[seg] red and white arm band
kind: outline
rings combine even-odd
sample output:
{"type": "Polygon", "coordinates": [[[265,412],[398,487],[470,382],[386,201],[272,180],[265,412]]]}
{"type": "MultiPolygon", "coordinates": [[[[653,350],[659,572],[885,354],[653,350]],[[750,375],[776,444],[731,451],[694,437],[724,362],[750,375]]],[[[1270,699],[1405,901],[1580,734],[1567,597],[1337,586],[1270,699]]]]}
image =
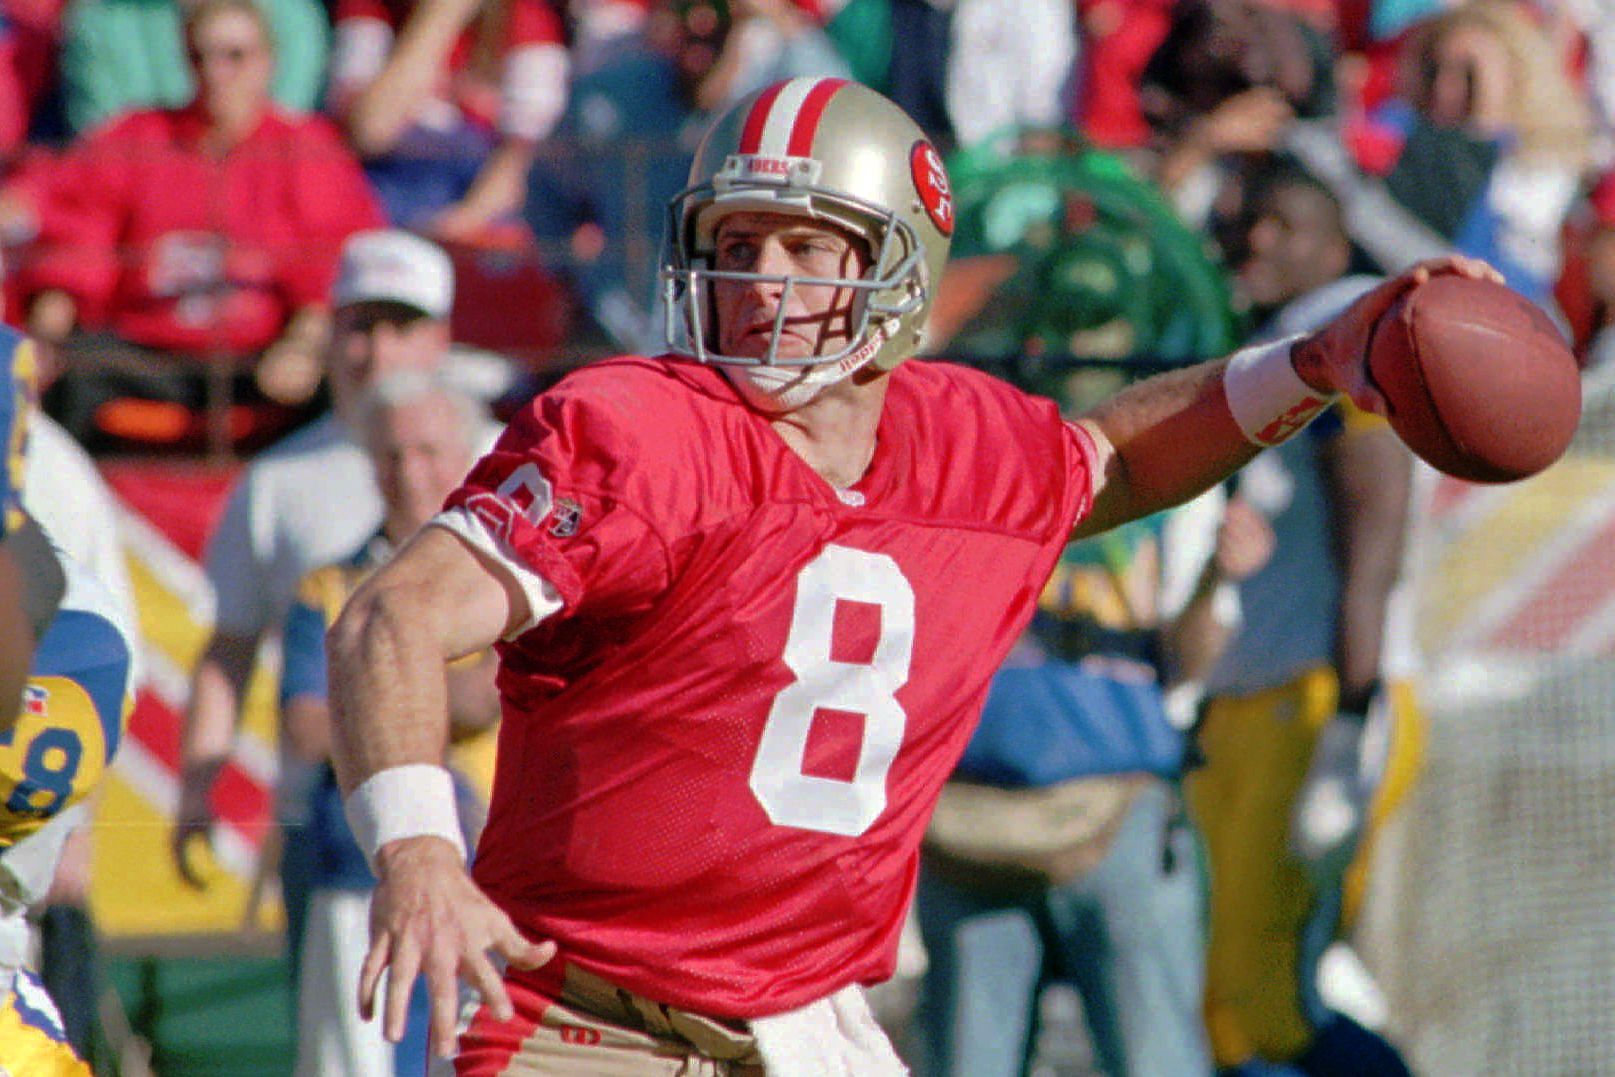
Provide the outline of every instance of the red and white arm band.
{"type": "Polygon", "coordinates": [[[1277,341],[1246,347],[1230,357],[1223,374],[1224,391],[1232,416],[1250,442],[1266,447],[1279,444],[1301,429],[1335,400],[1336,394],[1323,393],[1307,385],[1295,371],[1291,361],[1291,348],[1300,337],[1292,336],[1277,341]]]}
{"type": "Polygon", "coordinates": [[[436,836],[450,842],[464,859],[466,850],[461,831],[452,776],[444,767],[426,764],[406,764],[380,770],[361,783],[344,801],[345,814],[356,841],[374,872],[378,851],[389,842],[417,836],[436,836]]]}

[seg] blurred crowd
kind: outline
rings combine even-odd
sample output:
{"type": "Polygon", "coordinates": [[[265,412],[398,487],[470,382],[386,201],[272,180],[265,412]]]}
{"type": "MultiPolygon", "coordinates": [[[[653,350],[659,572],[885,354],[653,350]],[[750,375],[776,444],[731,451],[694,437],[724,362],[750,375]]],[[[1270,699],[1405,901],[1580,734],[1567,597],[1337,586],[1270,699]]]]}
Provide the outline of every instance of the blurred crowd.
{"type": "Polygon", "coordinates": [[[320,397],[336,251],[349,233],[389,224],[445,245],[463,277],[455,336],[540,368],[617,350],[657,350],[656,256],[666,199],[683,185],[694,136],[711,112],[776,79],[804,74],[852,77],[889,94],[955,156],[997,145],[1014,129],[1055,129],[1119,158],[1168,197],[1185,224],[1216,239],[1219,264],[1234,267],[1253,173],[1272,155],[1294,156],[1338,194],[1364,267],[1390,273],[1437,250],[1455,249],[1491,259],[1520,291],[1557,309],[1590,363],[1615,312],[1615,142],[1615,15],[1595,0],[957,0],[331,0],[66,0],[6,4],[0,39],[0,240],[6,260],[6,316],[47,346],[51,412],[92,449],[223,446],[249,452],[310,415],[320,397]]]}

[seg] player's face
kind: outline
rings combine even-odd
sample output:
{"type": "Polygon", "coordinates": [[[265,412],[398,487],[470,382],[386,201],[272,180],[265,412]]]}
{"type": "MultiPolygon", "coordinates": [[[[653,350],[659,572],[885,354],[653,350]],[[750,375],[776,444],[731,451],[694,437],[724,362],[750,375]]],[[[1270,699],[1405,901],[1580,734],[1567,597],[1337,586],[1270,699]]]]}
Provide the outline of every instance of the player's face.
{"type": "Polygon", "coordinates": [[[340,308],[336,311],[330,372],[333,392],[340,406],[357,399],[366,387],[385,374],[402,369],[431,370],[440,362],[449,344],[446,324],[405,305],[393,302],[367,301],[340,308]]]}
{"type": "MultiPolygon", "coordinates": [[[[768,355],[780,306],[786,307],[776,357],[797,359],[832,353],[847,346],[854,328],[854,291],[827,285],[796,285],[787,290],[780,280],[712,282],[719,353],[756,359],[768,355]]],[[[841,228],[792,215],[739,211],[724,217],[717,228],[713,268],[721,271],[763,274],[775,277],[860,278],[868,264],[861,245],[841,228]]]]}
{"type": "Polygon", "coordinates": [[[409,534],[424,525],[441,507],[446,497],[458,486],[472,463],[472,451],[462,417],[449,399],[436,395],[428,395],[384,410],[373,419],[368,434],[372,463],[386,510],[388,529],[396,534],[409,534]]]}
{"type": "Polygon", "coordinates": [[[1280,185],[1264,198],[1248,237],[1250,255],[1238,273],[1240,282],[1249,300],[1259,308],[1272,308],[1343,276],[1349,266],[1350,248],[1342,232],[1337,208],[1325,194],[1307,185],[1295,183],[1280,185]]]}

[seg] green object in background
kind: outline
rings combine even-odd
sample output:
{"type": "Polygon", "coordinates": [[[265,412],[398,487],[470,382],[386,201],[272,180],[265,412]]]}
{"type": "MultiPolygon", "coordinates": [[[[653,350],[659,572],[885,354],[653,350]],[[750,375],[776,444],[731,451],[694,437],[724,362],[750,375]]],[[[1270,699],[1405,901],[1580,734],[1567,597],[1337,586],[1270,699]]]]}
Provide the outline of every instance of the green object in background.
{"type": "Polygon", "coordinates": [[[995,361],[1015,356],[1043,356],[1113,362],[1134,359],[1162,365],[1186,363],[1223,354],[1232,347],[1235,327],[1226,275],[1206,238],[1188,229],[1154,185],[1133,173],[1120,157],[1090,147],[1072,132],[1011,130],[955,153],[947,162],[957,207],[953,257],[1014,254],[1019,267],[945,349],[951,357],[995,361]]]}
{"type": "Polygon", "coordinates": [[[287,962],[281,957],[231,956],[215,958],[120,958],[107,961],[106,981],[116,991],[132,1031],[151,1045],[151,1069],[164,1077],[288,1077],[295,1062],[295,1018],[287,962]]]}
{"type": "MultiPolygon", "coordinates": [[[[62,50],[60,60],[66,118],[71,131],[81,134],[128,110],[182,107],[194,94],[193,78],[185,55],[180,7],[172,0],[73,0],[64,9],[62,50]]],[[[275,39],[276,64],[270,94],[283,107],[297,111],[313,111],[323,92],[331,32],[325,8],[315,0],[259,0],[275,39]]]]}
{"type": "Polygon", "coordinates": [[[887,88],[893,43],[892,38],[890,0],[849,0],[825,25],[825,32],[847,63],[856,81],[883,93],[887,88]]]}

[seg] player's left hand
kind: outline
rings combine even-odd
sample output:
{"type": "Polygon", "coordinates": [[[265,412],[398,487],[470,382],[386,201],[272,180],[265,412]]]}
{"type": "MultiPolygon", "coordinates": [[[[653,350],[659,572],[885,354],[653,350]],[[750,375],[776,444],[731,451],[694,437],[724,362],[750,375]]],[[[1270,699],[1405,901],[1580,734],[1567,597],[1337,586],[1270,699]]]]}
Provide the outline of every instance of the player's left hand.
{"type": "Polygon", "coordinates": [[[372,897],[370,920],[371,945],[361,970],[358,1004],[362,1018],[372,1020],[382,971],[389,971],[385,996],[383,1033],[390,1042],[399,1042],[404,1034],[409,998],[418,975],[425,975],[430,1007],[430,1045],[433,1052],[445,1059],[453,1054],[459,1005],[458,980],[464,976],[499,1021],[510,1020],[514,1011],[490,952],[521,968],[535,968],[550,960],[557,950],[553,942],[527,942],[508,917],[471,881],[457,848],[439,837],[420,836],[389,842],[377,855],[378,886],[372,897]]]}
{"type": "Polygon", "coordinates": [[[1365,293],[1322,328],[1297,342],[1292,351],[1292,362],[1298,376],[1312,388],[1329,393],[1344,393],[1359,409],[1383,416],[1388,411],[1385,398],[1373,381],[1368,368],[1369,348],[1378,319],[1406,292],[1439,274],[1452,274],[1504,283],[1501,273],[1482,260],[1456,254],[1423,261],[1365,293]]]}

